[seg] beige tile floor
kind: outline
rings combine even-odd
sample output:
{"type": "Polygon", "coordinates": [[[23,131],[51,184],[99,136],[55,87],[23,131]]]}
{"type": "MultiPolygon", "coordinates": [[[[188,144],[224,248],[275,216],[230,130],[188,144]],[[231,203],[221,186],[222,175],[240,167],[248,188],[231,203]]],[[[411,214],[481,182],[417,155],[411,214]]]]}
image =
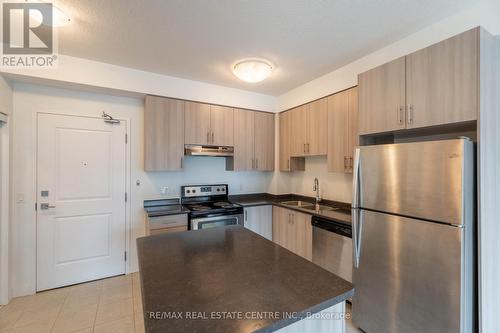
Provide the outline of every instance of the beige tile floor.
{"type": "MultiPolygon", "coordinates": [[[[142,306],[138,273],[116,277],[49,291],[14,299],[6,306],[0,308],[0,333],[67,333],[71,332],[78,333],[123,333],[137,333],[144,332],[144,325],[142,313],[142,306]]],[[[359,332],[348,320],[347,325],[347,333],[354,333],[359,332]]]]}
{"type": "Polygon", "coordinates": [[[6,306],[0,308],[0,333],[41,333],[50,332],[61,333],[72,332],[85,333],[94,332],[98,333],[105,332],[119,333],[124,332],[144,332],[144,327],[138,273],[117,277],[44,292],[31,296],[17,298],[13,300],[6,306]]]}

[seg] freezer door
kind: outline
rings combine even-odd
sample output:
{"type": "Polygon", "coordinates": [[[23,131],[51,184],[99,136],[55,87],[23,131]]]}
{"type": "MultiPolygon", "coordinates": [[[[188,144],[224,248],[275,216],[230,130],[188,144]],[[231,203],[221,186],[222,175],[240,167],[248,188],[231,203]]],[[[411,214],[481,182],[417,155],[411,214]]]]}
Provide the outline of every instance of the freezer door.
{"type": "Polygon", "coordinates": [[[458,225],[462,225],[467,217],[472,215],[467,210],[472,209],[474,176],[474,166],[473,143],[467,139],[448,140],[359,147],[356,152],[356,163],[354,167],[353,197],[353,206],[373,210],[458,225]]]}
{"type": "Polygon", "coordinates": [[[463,258],[462,251],[463,228],[436,223],[423,221],[368,211],[360,210],[356,227],[359,253],[359,260],[353,271],[355,293],[352,304],[353,322],[365,332],[406,333],[424,332],[429,333],[462,332],[461,300],[467,279],[462,277],[463,258]]]}

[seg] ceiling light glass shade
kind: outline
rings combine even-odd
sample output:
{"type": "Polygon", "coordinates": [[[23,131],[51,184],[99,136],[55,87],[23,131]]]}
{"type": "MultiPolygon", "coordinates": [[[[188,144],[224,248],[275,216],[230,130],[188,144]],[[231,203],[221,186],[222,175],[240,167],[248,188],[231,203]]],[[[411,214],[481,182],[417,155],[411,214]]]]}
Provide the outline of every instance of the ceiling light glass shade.
{"type": "Polygon", "coordinates": [[[269,77],[273,70],[273,66],[268,62],[264,60],[258,59],[249,59],[245,60],[242,60],[233,65],[232,69],[235,76],[239,78],[240,80],[251,83],[254,83],[262,81],[269,77]]]}
{"type": "MultiPolygon", "coordinates": [[[[71,21],[70,17],[66,14],[60,9],[54,6],[52,6],[52,12],[53,12],[52,16],[53,23],[52,21],[52,26],[55,27],[60,27],[68,25],[71,21]]],[[[42,14],[37,10],[30,10],[30,20],[38,25],[42,22],[42,14]]]]}

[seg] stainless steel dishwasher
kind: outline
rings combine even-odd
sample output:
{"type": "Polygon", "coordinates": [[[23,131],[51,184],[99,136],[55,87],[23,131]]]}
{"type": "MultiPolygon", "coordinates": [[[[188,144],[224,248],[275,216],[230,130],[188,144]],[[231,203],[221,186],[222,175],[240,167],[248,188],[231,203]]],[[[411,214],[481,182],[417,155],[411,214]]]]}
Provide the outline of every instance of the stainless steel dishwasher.
{"type": "Polygon", "coordinates": [[[313,262],[318,265],[352,283],[353,252],[352,251],[352,227],[348,225],[336,222],[313,215],[311,223],[313,227],[313,262]]]}

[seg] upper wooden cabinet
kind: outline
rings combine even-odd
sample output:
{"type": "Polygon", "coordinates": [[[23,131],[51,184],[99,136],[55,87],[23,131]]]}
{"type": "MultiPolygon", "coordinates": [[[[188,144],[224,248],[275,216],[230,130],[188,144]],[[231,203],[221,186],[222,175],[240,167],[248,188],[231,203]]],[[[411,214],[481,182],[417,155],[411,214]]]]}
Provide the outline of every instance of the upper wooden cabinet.
{"type": "Polygon", "coordinates": [[[291,141],[290,150],[290,156],[306,156],[307,126],[307,109],[305,105],[294,108],[289,111],[291,116],[290,131],[290,137],[291,141]]]}
{"type": "Polygon", "coordinates": [[[327,102],[327,98],[322,98],[306,105],[307,118],[306,127],[307,125],[306,134],[306,155],[327,155],[327,117],[328,113],[327,102]]]}
{"type": "Polygon", "coordinates": [[[358,111],[358,91],[356,87],[328,97],[328,170],[332,172],[338,172],[351,173],[353,166],[353,157],[354,147],[358,145],[357,117],[358,111]]]}
{"type": "Polygon", "coordinates": [[[262,171],[274,171],[274,157],[275,115],[270,113],[261,112],[257,112],[246,110],[234,109],[234,158],[226,160],[226,169],[230,170],[245,171],[251,170],[262,171]]]}
{"type": "Polygon", "coordinates": [[[145,153],[145,171],[163,171],[178,170],[182,169],[184,152],[184,112],[185,102],[180,100],[150,96],[146,96],[145,102],[144,123],[145,153]]]}
{"type": "Polygon", "coordinates": [[[396,130],[426,127],[468,121],[477,120],[479,107],[480,28],[475,28],[426,48],[359,75],[359,131],[360,135],[395,131],[396,130]]]}
{"type": "Polygon", "coordinates": [[[233,136],[233,131],[234,113],[233,108],[194,102],[185,102],[185,120],[186,124],[185,139],[185,144],[211,145],[218,146],[233,146],[234,141],[233,136]]]}
{"type": "Polygon", "coordinates": [[[185,102],[185,144],[195,144],[204,145],[211,144],[211,129],[210,124],[211,114],[210,105],[201,103],[191,102],[185,102]]]}
{"type": "Polygon", "coordinates": [[[479,106],[479,29],[474,29],[406,56],[406,99],[407,109],[406,128],[414,128],[476,120],[479,106]]]}
{"type": "Polygon", "coordinates": [[[211,136],[211,144],[219,146],[233,146],[234,142],[233,134],[234,132],[234,109],[229,107],[211,105],[211,116],[210,121],[212,133],[211,136]]]}
{"type": "Polygon", "coordinates": [[[254,112],[254,121],[255,125],[254,136],[254,147],[255,169],[261,171],[273,171],[275,166],[275,114],[260,112],[254,112]]]}
{"type": "Polygon", "coordinates": [[[305,171],[305,159],[302,157],[291,157],[292,135],[292,114],[289,110],[288,112],[279,113],[279,165],[280,171],[305,171]]]}
{"type": "Polygon", "coordinates": [[[363,134],[378,133],[399,130],[405,128],[404,116],[405,96],[405,56],[391,62],[363,73],[359,75],[358,79],[359,97],[359,133],[363,134]]]}
{"type": "Polygon", "coordinates": [[[291,156],[302,156],[327,155],[327,140],[326,136],[327,130],[327,98],[323,98],[321,99],[290,110],[291,116],[291,156]]]}
{"type": "Polygon", "coordinates": [[[254,141],[255,131],[254,112],[250,112],[245,110],[234,109],[234,114],[234,156],[231,162],[228,158],[226,161],[233,163],[231,166],[229,162],[227,169],[236,171],[253,170],[254,166],[254,141]]]}

